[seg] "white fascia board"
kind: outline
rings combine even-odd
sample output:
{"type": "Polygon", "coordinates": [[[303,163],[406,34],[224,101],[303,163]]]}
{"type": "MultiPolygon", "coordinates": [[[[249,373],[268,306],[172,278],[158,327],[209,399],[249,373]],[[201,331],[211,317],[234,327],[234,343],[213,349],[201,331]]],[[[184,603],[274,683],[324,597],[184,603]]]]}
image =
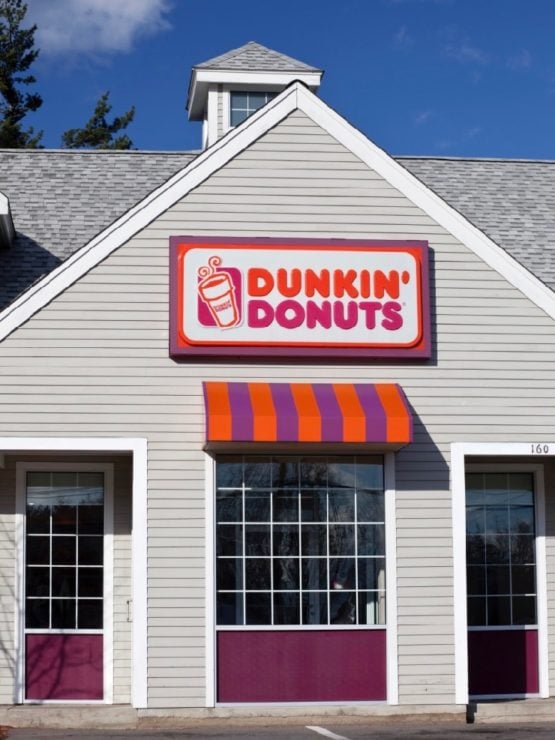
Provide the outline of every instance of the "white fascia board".
{"type": "Polygon", "coordinates": [[[197,70],[196,83],[234,84],[232,85],[251,84],[256,84],[282,86],[291,84],[295,80],[303,83],[309,87],[318,87],[321,80],[322,73],[310,72],[271,72],[249,71],[203,70],[197,70]]]}
{"type": "Polygon", "coordinates": [[[466,246],[552,318],[555,318],[555,293],[540,280],[476,227],[470,221],[431,190],[416,177],[309,91],[301,87],[299,91],[299,108],[308,116],[386,180],[466,246]]]}
{"type": "Polygon", "coordinates": [[[12,218],[8,197],[0,192],[0,248],[9,248],[15,236],[15,230],[12,218]]]}
{"type": "Polygon", "coordinates": [[[150,194],[27,291],[0,313],[0,342],[39,310],[154,220],[165,211],[286,117],[297,108],[297,94],[302,85],[294,84],[193,160],[183,169],[150,194]]]}

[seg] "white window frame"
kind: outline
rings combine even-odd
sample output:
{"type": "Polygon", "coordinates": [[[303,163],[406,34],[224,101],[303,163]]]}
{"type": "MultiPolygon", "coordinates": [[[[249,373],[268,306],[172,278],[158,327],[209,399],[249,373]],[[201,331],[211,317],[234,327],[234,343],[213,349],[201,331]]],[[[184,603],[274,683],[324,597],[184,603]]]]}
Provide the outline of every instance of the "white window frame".
{"type": "MultiPolygon", "coordinates": [[[[468,633],[466,595],[466,495],[465,472],[525,472],[534,474],[536,533],[537,624],[538,633],[539,693],[532,696],[543,698],[549,697],[548,621],[547,608],[547,573],[546,560],[544,467],[540,459],[555,456],[555,443],[551,442],[531,443],[452,443],[451,448],[451,462],[452,516],[454,563],[454,616],[455,638],[455,700],[457,704],[468,704],[469,699],[468,682],[468,633]],[[477,457],[500,458],[494,462],[466,464],[466,457],[477,457]],[[529,459],[521,463],[513,463],[508,458],[525,457],[529,459]]],[[[498,695],[475,697],[483,699],[494,698],[530,698],[525,694],[498,695]]]]}
{"type": "MultiPolygon", "coordinates": [[[[383,455],[384,478],[386,561],[386,619],[384,625],[358,625],[349,628],[353,630],[368,629],[386,630],[386,646],[387,658],[386,671],[387,693],[386,704],[391,705],[399,705],[398,686],[397,600],[396,523],[395,470],[395,453],[373,451],[367,454],[383,455]]],[[[215,501],[216,457],[205,452],[205,476],[206,510],[205,530],[206,586],[205,596],[206,618],[205,640],[206,646],[206,707],[230,706],[216,701],[217,689],[216,641],[217,637],[216,616],[216,548],[215,501]]],[[[310,625],[280,625],[264,627],[254,625],[234,628],[241,630],[304,630],[310,629],[310,625]]],[[[286,702],[287,706],[298,706],[333,705],[338,702],[286,702]]],[[[334,625],[317,625],[313,628],[334,630],[334,625]]],[[[353,702],[353,704],[370,705],[383,702],[353,702]]],[[[311,451],[311,455],[326,454],[326,450],[319,451],[311,451]]],[[[337,625],[336,629],[345,629],[345,625],[337,625]]],[[[225,626],[220,629],[233,629],[233,627],[225,626]]],[[[242,703],[238,706],[245,707],[249,705],[242,703]]],[[[257,708],[265,703],[256,703],[257,708]]],[[[267,703],[274,706],[282,703],[267,703]]],[[[353,454],[346,450],[345,455],[353,454]]]]}
{"type": "Polygon", "coordinates": [[[222,91],[220,92],[222,105],[222,124],[223,128],[222,135],[237,127],[231,125],[231,92],[261,92],[278,94],[284,89],[283,86],[272,84],[251,84],[242,85],[240,84],[229,84],[223,85],[222,91]]]}

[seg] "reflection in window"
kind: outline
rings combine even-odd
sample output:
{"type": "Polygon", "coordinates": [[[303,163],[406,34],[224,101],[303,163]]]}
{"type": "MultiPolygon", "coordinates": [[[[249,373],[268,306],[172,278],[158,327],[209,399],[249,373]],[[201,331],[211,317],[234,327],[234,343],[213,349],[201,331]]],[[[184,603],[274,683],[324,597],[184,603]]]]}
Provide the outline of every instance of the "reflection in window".
{"type": "Polygon", "coordinates": [[[532,473],[471,473],[466,475],[466,518],[468,621],[469,626],[536,625],[535,519],[533,477],[532,473]]]}
{"type": "Polygon", "coordinates": [[[268,625],[385,624],[385,544],[383,462],[381,457],[219,456],[216,465],[216,487],[217,621],[219,625],[268,625]]]}

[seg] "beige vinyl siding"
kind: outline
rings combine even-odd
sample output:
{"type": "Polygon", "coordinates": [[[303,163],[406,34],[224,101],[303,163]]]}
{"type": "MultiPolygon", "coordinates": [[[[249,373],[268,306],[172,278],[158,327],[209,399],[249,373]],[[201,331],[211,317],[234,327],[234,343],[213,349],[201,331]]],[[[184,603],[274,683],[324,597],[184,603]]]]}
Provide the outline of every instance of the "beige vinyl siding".
{"type": "Polygon", "coordinates": [[[555,324],[543,312],[303,114],[293,114],[206,181],[22,326],[0,346],[0,435],[98,435],[147,437],[149,442],[148,539],[149,572],[148,629],[149,661],[149,707],[200,707],[205,705],[205,498],[203,436],[202,380],[227,380],[399,382],[403,386],[415,414],[415,441],[396,455],[397,514],[399,686],[401,703],[448,703],[454,701],[454,661],[451,496],[449,488],[449,452],[451,441],[532,441],[555,438],[555,324]],[[430,362],[365,363],[342,366],[331,362],[296,365],[246,362],[172,361],[168,356],[168,237],[180,234],[287,237],[428,239],[430,243],[434,356],[430,362]]]}
{"type": "Polygon", "coordinates": [[[36,456],[17,454],[6,455],[4,468],[0,468],[0,669],[0,704],[12,704],[14,696],[15,661],[14,657],[15,591],[14,577],[17,557],[15,545],[16,466],[20,462],[42,462],[47,470],[50,462],[94,462],[111,463],[114,467],[114,534],[113,543],[114,585],[113,608],[114,613],[113,630],[113,685],[114,703],[129,703],[131,692],[131,624],[128,618],[128,601],[131,595],[130,587],[131,573],[131,459],[120,456],[84,456],[78,455],[62,456],[58,453],[36,456]]]}

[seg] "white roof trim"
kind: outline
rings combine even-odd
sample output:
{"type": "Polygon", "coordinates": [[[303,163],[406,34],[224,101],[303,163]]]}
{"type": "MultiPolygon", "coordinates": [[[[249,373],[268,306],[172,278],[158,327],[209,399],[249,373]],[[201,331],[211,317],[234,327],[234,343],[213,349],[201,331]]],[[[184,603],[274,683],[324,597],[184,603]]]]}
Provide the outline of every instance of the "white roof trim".
{"type": "Polygon", "coordinates": [[[296,109],[302,111],[402,193],[528,297],[551,317],[555,319],[555,294],[537,278],[403,167],[330,108],[300,83],[296,82],[241,124],[196,158],[182,170],[136,205],[21,296],[0,314],[0,341],[63,291],[178,201],[296,109]]]}
{"type": "Polygon", "coordinates": [[[9,248],[15,236],[15,230],[12,218],[8,197],[0,192],[0,248],[9,248]]]}

